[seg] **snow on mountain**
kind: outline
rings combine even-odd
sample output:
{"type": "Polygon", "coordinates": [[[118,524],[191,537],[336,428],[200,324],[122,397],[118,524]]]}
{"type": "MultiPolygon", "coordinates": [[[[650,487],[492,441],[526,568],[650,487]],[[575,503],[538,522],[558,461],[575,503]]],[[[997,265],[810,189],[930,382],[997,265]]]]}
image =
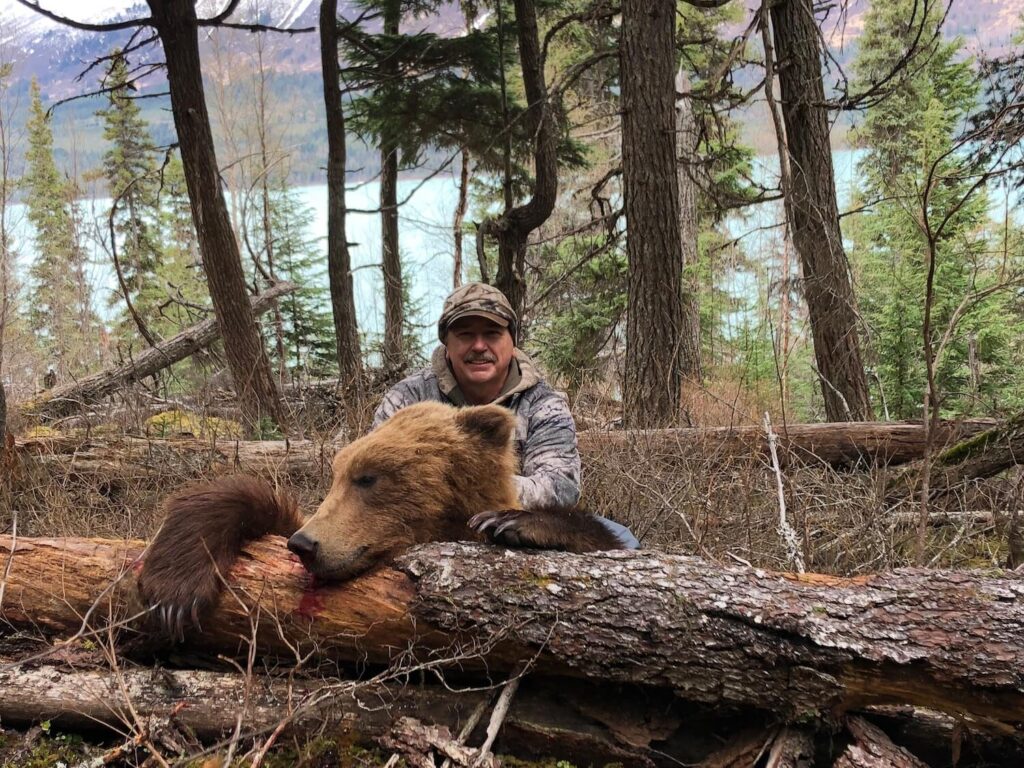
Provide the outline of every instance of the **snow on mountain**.
{"type": "MultiPolygon", "coordinates": [[[[132,31],[97,33],[73,29],[47,18],[15,0],[0,0],[0,56],[15,63],[16,79],[37,78],[47,101],[81,93],[96,82],[97,72],[91,73],[85,85],[76,78],[97,58],[126,43],[132,31]]],[[[1024,28],[1024,0],[953,0],[945,30],[947,36],[963,35],[970,53],[1003,51],[1014,33],[1024,28]]],[[[313,0],[242,0],[232,19],[238,21],[255,21],[285,28],[316,27],[318,3],[313,0]]],[[[149,12],[145,0],[32,0],[51,12],[82,22],[99,23],[146,17],[149,12]]],[[[842,15],[834,4],[822,30],[840,60],[847,64],[854,51],[869,0],[849,0],[842,15]]],[[[282,73],[315,73],[319,67],[318,44],[313,35],[290,38],[288,45],[277,45],[271,65],[282,73]]],[[[423,26],[441,34],[464,34],[465,24],[457,3],[453,1],[441,13],[406,19],[408,28],[423,26]]],[[[197,0],[200,16],[210,17],[220,11],[229,0],[197,0]]],[[[355,0],[340,0],[338,12],[351,18],[358,14],[355,0]]],[[[162,57],[158,45],[149,52],[134,55],[133,63],[162,57]]],[[[159,86],[160,77],[156,74],[139,85],[142,89],[159,86]]],[[[225,34],[220,40],[234,40],[241,44],[245,33],[225,34]]],[[[736,0],[752,8],[760,5],[760,0],[736,0]]],[[[746,19],[737,22],[738,27],[746,27],[746,19]]]]}
{"type": "MultiPolygon", "coordinates": [[[[35,77],[39,82],[45,100],[64,98],[89,90],[78,78],[88,65],[114,48],[125,45],[133,31],[97,32],[74,29],[49,18],[14,0],[0,0],[0,50],[7,59],[15,63],[15,77],[20,81],[35,77]]],[[[74,21],[96,24],[148,17],[149,10],[144,0],[38,0],[39,5],[46,10],[74,21]]],[[[235,21],[260,23],[287,28],[316,26],[317,4],[314,0],[242,0],[231,19],[235,21]]],[[[298,53],[280,63],[285,71],[310,69],[310,63],[304,60],[315,56],[316,44],[296,46],[298,53]]],[[[197,10],[201,17],[214,16],[229,0],[199,0],[197,10]]],[[[157,45],[135,55],[134,62],[159,59],[162,55],[157,45]]],[[[154,76],[139,85],[143,90],[149,85],[156,85],[162,78],[154,76]]],[[[96,74],[90,74],[90,82],[95,84],[96,74]]]]}

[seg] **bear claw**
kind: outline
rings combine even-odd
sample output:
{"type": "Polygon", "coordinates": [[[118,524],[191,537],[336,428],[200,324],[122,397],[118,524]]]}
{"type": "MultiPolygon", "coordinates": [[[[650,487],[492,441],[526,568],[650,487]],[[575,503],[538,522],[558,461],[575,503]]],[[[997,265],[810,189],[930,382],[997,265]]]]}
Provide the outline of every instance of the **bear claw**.
{"type": "Polygon", "coordinates": [[[523,517],[523,511],[515,509],[488,511],[476,514],[468,522],[469,527],[478,533],[485,535],[493,542],[500,543],[510,546],[522,546],[524,542],[521,539],[519,528],[523,517]]]}

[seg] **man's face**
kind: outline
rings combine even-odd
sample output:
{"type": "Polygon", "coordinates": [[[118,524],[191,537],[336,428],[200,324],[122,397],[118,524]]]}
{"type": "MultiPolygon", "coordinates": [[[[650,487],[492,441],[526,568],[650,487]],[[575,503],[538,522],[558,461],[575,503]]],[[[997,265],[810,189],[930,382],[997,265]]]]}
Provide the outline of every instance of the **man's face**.
{"type": "Polygon", "coordinates": [[[470,385],[477,387],[504,383],[514,351],[514,344],[508,329],[484,317],[468,316],[457,320],[449,326],[445,339],[447,354],[457,382],[462,386],[470,385]]]}

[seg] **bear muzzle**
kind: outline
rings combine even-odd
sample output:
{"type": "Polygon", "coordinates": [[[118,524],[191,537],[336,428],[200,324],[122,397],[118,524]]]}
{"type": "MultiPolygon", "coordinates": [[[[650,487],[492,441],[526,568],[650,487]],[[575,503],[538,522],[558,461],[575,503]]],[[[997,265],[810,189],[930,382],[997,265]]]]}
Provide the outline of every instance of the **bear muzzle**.
{"type": "Polygon", "coordinates": [[[366,570],[377,561],[370,553],[370,547],[360,546],[348,552],[340,553],[323,549],[317,540],[300,530],[291,536],[287,543],[288,549],[298,556],[304,568],[318,578],[330,581],[342,581],[353,577],[366,570]]]}
{"type": "Polygon", "coordinates": [[[292,535],[287,542],[288,549],[298,556],[305,568],[312,572],[317,556],[319,549],[319,543],[300,530],[292,535]]]}

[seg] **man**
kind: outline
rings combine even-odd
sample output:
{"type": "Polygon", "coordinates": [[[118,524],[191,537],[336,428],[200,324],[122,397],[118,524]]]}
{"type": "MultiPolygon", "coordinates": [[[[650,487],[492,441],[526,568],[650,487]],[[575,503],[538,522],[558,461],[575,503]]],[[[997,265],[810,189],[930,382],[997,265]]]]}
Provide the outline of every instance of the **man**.
{"type": "MultiPolygon", "coordinates": [[[[544,382],[530,358],[515,346],[518,319],[508,300],[498,289],[483,283],[469,283],[453,291],[445,300],[438,324],[438,337],[442,344],[433,353],[430,366],[404,379],[388,391],[374,416],[374,429],[403,407],[423,401],[438,401],[456,406],[499,404],[511,409],[517,418],[516,445],[520,461],[520,473],[515,480],[523,508],[572,507],[579,501],[581,466],[574,423],[566,398],[544,382]]],[[[628,530],[608,520],[603,521],[627,546],[640,546],[628,530]]]]}
{"type": "Polygon", "coordinates": [[[579,501],[580,463],[574,423],[564,396],[551,389],[541,378],[529,357],[514,346],[518,319],[507,299],[497,288],[481,283],[469,283],[453,291],[445,301],[438,325],[438,337],[442,344],[433,353],[430,366],[404,379],[389,391],[376,411],[373,426],[377,427],[401,408],[421,401],[437,401],[459,406],[495,403],[508,407],[517,417],[516,439],[522,474],[515,478],[521,503],[527,507],[572,506],[579,501]]]}

